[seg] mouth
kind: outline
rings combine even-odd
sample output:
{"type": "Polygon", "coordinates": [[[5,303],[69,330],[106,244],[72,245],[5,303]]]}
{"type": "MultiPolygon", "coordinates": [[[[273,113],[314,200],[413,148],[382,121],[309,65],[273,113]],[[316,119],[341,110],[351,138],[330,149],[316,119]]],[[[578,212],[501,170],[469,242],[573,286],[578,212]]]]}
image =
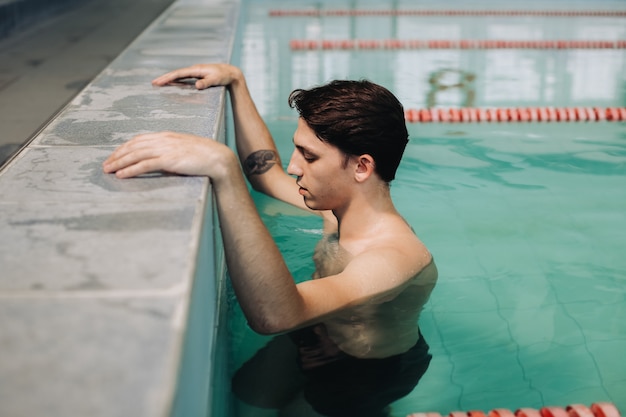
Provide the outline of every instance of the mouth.
{"type": "Polygon", "coordinates": [[[296,184],[299,186],[299,190],[298,191],[300,195],[306,195],[304,194],[308,192],[308,190],[307,189],[303,187],[298,183],[296,184]]]}

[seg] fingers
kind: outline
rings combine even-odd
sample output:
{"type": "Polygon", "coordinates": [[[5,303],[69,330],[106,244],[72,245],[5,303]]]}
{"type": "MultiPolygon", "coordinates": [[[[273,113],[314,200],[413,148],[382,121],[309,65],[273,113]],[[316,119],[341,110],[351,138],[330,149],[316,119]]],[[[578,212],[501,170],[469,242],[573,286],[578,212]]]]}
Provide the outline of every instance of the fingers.
{"type": "Polygon", "coordinates": [[[135,177],[144,174],[152,172],[159,171],[160,164],[158,159],[154,158],[155,159],[144,159],[137,162],[122,169],[117,170],[115,173],[115,177],[122,179],[135,177]]]}
{"type": "Polygon", "coordinates": [[[152,84],[156,86],[163,86],[182,78],[201,78],[203,74],[200,74],[198,69],[192,66],[178,69],[167,73],[160,76],[152,80],[152,84]]]}
{"type": "Polygon", "coordinates": [[[198,90],[202,90],[210,87],[214,85],[216,85],[215,84],[206,79],[200,79],[195,82],[195,86],[198,90]]]}
{"type": "Polygon", "coordinates": [[[152,81],[152,84],[156,86],[163,86],[184,78],[197,78],[196,88],[201,89],[208,88],[214,84],[204,78],[210,74],[210,68],[208,65],[198,64],[192,66],[174,70],[158,77],[152,81]]]}
{"type": "Polygon", "coordinates": [[[106,173],[115,173],[118,178],[128,178],[161,169],[160,154],[158,148],[152,145],[152,141],[155,137],[155,134],[146,134],[137,136],[115,150],[103,163],[103,171],[106,173]]]}
{"type": "Polygon", "coordinates": [[[235,80],[242,77],[241,71],[237,68],[228,64],[197,64],[192,66],[174,70],[154,79],[151,83],[156,86],[163,86],[185,78],[197,78],[195,85],[197,89],[205,89],[214,86],[222,86],[231,84],[235,80]]]}
{"type": "MultiPolygon", "coordinates": [[[[203,176],[209,176],[221,173],[220,168],[224,159],[231,155],[234,157],[232,150],[223,144],[198,136],[173,132],[156,132],[136,136],[132,139],[115,150],[103,163],[103,172],[108,173],[115,173],[118,178],[127,178],[150,172],[163,171],[184,175],[203,176]]],[[[238,168],[237,160],[233,158],[238,168]]]]}

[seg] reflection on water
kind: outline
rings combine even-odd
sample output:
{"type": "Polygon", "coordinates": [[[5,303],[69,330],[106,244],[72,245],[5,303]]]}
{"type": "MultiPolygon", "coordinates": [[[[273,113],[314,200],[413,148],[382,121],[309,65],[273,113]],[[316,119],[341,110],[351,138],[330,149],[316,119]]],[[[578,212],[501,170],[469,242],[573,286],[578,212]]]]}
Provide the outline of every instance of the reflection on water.
{"type": "MultiPolygon", "coordinates": [[[[396,93],[406,108],[420,108],[429,106],[432,79],[443,71],[475,75],[474,80],[464,82],[474,93],[473,105],[478,107],[577,106],[622,106],[624,101],[623,75],[626,71],[626,54],[621,50],[602,49],[537,50],[527,49],[474,50],[393,50],[345,51],[339,50],[291,51],[289,44],[290,39],[336,40],[341,39],[402,39],[551,40],[601,40],[614,41],[626,38],[626,26],[623,18],[592,17],[576,18],[493,16],[456,18],[441,16],[350,16],[279,18],[268,17],[268,9],[280,8],[281,2],[272,2],[259,7],[248,7],[248,22],[243,29],[241,64],[244,71],[252,77],[250,88],[253,95],[260,103],[260,111],[266,118],[291,114],[285,100],[291,90],[324,83],[332,79],[351,78],[366,78],[386,86],[396,93]]],[[[346,2],[299,2],[297,8],[385,8],[384,4],[362,1],[346,2]]],[[[461,106],[468,100],[467,94],[461,94],[461,88],[446,96],[442,94],[436,105],[461,106]]],[[[399,9],[413,9],[415,4],[399,2],[394,5],[399,9]]],[[[603,7],[618,7],[615,1],[603,7]]],[[[546,4],[539,4],[542,8],[551,7],[546,4]]]]}
{"type": "Polygon", "coordinates": [[[475,107],[475,92],[474,81],[476,77],[475,74],[454,69],[441,69],[431,74],[429,81],[431,88],[427,96],[426,103],[428,108],[432,108],[439,104],[446,104],[444,100],[440,97],[447,92],[452,91],[462,95],[461,97],[453,101],[454,105],[459,105],[463,107],[475,107]]]}

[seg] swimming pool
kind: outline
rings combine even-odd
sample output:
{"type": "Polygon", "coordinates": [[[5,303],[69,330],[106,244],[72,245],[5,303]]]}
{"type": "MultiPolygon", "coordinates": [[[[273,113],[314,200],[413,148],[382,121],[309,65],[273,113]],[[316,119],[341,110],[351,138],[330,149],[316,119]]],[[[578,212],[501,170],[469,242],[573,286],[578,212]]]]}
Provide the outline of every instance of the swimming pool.
{"type": "MultiPolygon", "coordinates": [[[[394,417],[420,411],[483,410],[611,401],[626,411],[626,257],[626,131],[624,123],[595,122],[535,123],[409,123],[410,142],[392,189],[397,206],[438,260],[440,280],[419,321],[434,357],[426,374],[413,392],[393,405],[394,417]]],[[[430,107],[614,107],[626,104],[626,52],[622,49],[350,49],[293,50],[289,42],[294,39],[413,39],[626,40],[626,19],[622,16],[469,16],[381,14],[274,16],[272,10],[416,10],[414,2],[337,1],[250,2],[242,7],[241,48],[237,64],[243,68],[259,110],[273,133],[285,164],[290,156],[297,114],[285,104],[290,90],[322,83],[335,78],[368,79],[391,88],[407,109],[430,107]]],[[[256,202],[295,276],[306,280],[312,273],[310,257],[321,232],[319,220],[256,194],[256,202]]],[[[231,327],[233,370],[268,340],[249,331],[234,302],[231,327]]],[[[618,1],[525,2],[524,9],[543,10],[625,9],[618,1]]],[[[418,9],[442,8],[438,2],[423,2],[418,9]]],[[[488,10],[498,3],[484,2],[470,10],[488,10]]],[[[461,2],[446,2],[446,8],[457,6],[468,10],[461,2]]]]}

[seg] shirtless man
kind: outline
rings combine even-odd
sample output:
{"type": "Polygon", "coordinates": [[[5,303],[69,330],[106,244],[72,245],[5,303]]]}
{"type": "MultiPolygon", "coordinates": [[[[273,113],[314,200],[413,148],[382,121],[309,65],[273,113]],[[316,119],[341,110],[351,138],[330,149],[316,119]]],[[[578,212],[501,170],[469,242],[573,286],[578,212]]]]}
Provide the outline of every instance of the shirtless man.
{"type": "MultiPolygon", "coordinates": [[[[289,333],[300,368],[309,380],[303,394],[317,411],[327,415],[380,415],[373,411],[408,393],[426,370],[430,356],[417,324],[420,312],[436,282],[437,270],[430,253],[394,207],[390,194],[390,186],[408,139],[402,106],[388,90],[367,81],[339,81],[309,90],[295,90],[288,101],[301,114],[293,138],[295,147],[286,173],[272,137],[253,102],[241,70],[228,64],[203,64],[175,70],[153,80],[154,85],[163,86],[184,78],[194,78],[198,89],[225,85],[230,93],[234,118],[237,155],[228,147],[212,140],[191,135],[168,132],[139,135],[115,150],[103,165],[104,172],[125,178],[159,170],[186,175],[203,175],[210,178],[214,190],[229,272],[235,293],[251,328],[262,334],[289,333]],[[316,270],[313,279],[296,284],[271,236],[261,220],[250,195],[241,167],[255,190],[321,216],[324,221],[324,236],[313,254],[316,270]],[[341,382],[339,386],[361,384],[368,374],[372,380],[364,395],[350,403],[350,392],[332,393],[331,404],[313,400],[340,374],[344,376],[362,363],[371,365],[370,370],[341,382]],[[375,407],[365,401],[390,386],[395,387],[382,394],[375,407]],[[326,369],[337,369],[341,363],[350,363],[346,369],[322,377],[326,369]],[[402,380],[398,388],[391,379],[402,380]],[[408,377],[406,368],[415,368],[408,377]]],[[[278,408],[292,393],[251,393],[238,382],[250,380],[243,373],[235,377],[235,391],[260,405],[278,408]]],[[[267,352],[260,352],[262,357],[277,357],[267,352]]]]}

